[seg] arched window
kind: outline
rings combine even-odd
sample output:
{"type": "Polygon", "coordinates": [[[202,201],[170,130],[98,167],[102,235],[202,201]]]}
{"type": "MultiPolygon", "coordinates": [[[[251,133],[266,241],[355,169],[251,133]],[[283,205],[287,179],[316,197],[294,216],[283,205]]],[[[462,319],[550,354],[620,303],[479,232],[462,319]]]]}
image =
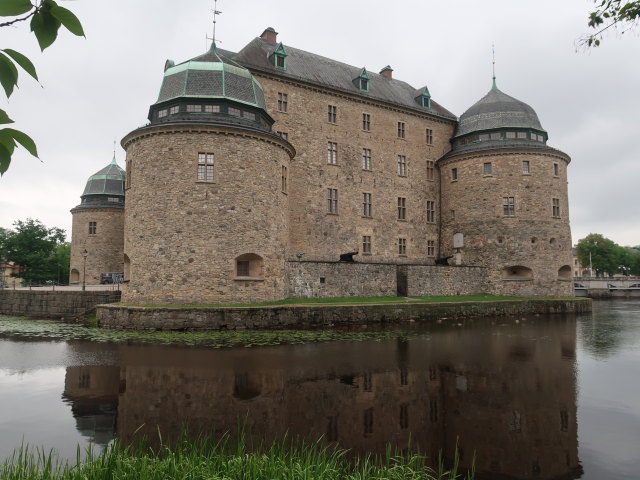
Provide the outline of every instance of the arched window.
{"type": "Polygon", "coordinates": [[[527,267],[523,266],[511,266],[503,268],[503,280],[531,280],[533,277],[533,273],[531,269],[527,267]]]}
{"type": "Polygon", "coordinates": [[[260,279],[264,277],[263,268],[263,260],[261,256],[253,253],[246,253],[235,258],[235,277],[240,279],[244,278],[251,279],[260,279]]]}
{"type": "Polygon", "coordinates": [[[69,283],[79,283],[80,276],[79,275],[79,271],[75,268],[71,270],[70,275],[69,283]]]}
{"type": "Polygon", "coordinates": [[[564,280],[570,280],[572,276],[572,271],[571,266],[567,265],[563,265],[558,271],[558,278],[564,280]]]}

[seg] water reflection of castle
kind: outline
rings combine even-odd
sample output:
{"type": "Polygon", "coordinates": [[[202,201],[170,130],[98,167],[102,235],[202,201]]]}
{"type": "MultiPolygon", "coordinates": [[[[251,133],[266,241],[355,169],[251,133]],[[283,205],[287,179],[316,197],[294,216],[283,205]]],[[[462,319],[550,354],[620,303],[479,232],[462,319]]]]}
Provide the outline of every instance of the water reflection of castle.
{"type": "Polygon", "coordinates": [[[465,467],[471,464],[475,452],[478,478],[530,479],[574,479],[581,475],[578,457],[576,414],[575,349],[575,321],[560,323],[537,322],[533,324],[440,331],[433,331],[429,337],[374,343],[339,343],[257,349],[210,350],[163,347],[120,346],[120,367],[74,367],[67,370],[65,396],[79,405],[109,401],[117,408],[117,435],[130,441],[135,431],[154,436],[158,425],[164,436],[178,433],[184,423],[193,431],[237,431],[240,421],[254,437],[269,439],[285,434],[315,439],[320,436],[358,452],[383,452],[388,442],[405,449],[410,443],[429,453],[441,450],[449,458],[458,444],[465,467]]]}

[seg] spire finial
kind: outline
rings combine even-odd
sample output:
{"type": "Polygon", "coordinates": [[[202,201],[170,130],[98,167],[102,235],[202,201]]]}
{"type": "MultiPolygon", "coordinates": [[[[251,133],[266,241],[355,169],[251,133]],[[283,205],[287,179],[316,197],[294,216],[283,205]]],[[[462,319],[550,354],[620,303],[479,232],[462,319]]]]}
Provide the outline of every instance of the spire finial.
{"type": "Polygon", "coordinates": [[[115,156],[116,146],[116,140],[114,137],[113,148],[113,153],[112,164],[117,164],[115,156]]]}
{"type": "Polygon", "coordinates": [[[493,81],[492,85],[492,89],[497,89],[496,81],[495,68],[495,47],[493,43],[492,44],[492,69],[493,73],[492,80],[493,81]]]}
{"type": "Polygon", "coordinates": [[[215,49],[216,41],[217,43],[216,36],[216,25],[217,21],[216,18],[218,14],[219,16],[222,12],[217,10],[217,0],[214,0],[214,9],[212,10],[213,14],[213,22],[212,20],[213,26],[212,37],[208,37],[208,34],[206,37],[207,40],[211,40],[212,42],[211,49],[215,49]]]}

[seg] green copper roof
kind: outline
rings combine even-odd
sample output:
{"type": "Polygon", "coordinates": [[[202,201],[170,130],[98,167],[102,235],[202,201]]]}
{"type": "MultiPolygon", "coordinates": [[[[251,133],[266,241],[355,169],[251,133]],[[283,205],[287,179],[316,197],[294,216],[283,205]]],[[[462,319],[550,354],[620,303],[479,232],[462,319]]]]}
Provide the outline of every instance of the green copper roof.
{"type": "Polygon", "coordinates": [[[125,171],[118,166],[114,157],[110,164],[89,177],[83,193],[82,197],[89,195],[100,195],[123,196],[124,192],[125,171]]]}
{"type": "Polygon", "coordinates": [[[227,58],[217,51],[214,45],[208,52],[185,62],[176,65],[171,61],[166,62],[162,85],[156,105],[176,98],[221,99],[226,99],[261,108],[266,110],[266,105],[262,88],[247,69],[227,58]]]}

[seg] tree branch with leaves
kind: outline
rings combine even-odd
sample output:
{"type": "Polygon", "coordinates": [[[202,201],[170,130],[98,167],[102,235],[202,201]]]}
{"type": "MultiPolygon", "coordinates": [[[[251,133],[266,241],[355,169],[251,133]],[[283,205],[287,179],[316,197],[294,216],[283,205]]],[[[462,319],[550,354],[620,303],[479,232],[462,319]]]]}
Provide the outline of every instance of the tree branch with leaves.
{"type": "MultiPolygon", "coordinates": [[[[30,29],[35,36],[42,52],[56,41],[60,27],[64,26],[68,31],[77,36],[85,36],[81,23],[75,15],[67,9],[58,5],[54,0],[39,0],[34,3],[30,0],[0,0],[0,17],[17,17],[0,24],[0,27],[6,27],[30,19],[30,29]]],[[[0,82],[8,99],[13,93],[15,88],[18,84],[20,69],[25,72],[38,82],[38,77],[35,67],[28,57],[13,49],[0,49],[0,82]]],[[[23,132],[12,128],[5,127],[0,130],[0,177],[8,170],[15,148],[19,145],[26,149],[32,156],[39,158],[36,145],[32,138],[23,132]]],[[[14,123],[5,110],[0,109],[0,125],[6,125],[14,123]]]]}
{"type": "Polygon", "coordinates": [[[603,34],[612,27],[621,27],[623,33],[637,26],[640,19],[640,1],[606,0],[595,0],[596,10],[589,14],[588,26],[597,31],[580,39],[580,44],[587,47],[599,47],[603,34]]]}

